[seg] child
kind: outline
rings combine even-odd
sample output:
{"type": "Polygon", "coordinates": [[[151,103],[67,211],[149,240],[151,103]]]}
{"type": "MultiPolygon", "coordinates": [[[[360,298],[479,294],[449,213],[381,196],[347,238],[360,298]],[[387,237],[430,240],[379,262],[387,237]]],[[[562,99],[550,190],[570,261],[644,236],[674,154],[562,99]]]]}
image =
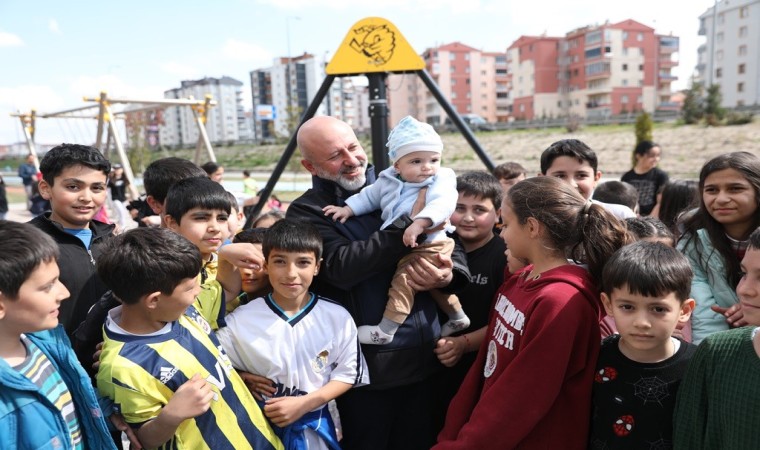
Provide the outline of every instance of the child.
{"type": "Polygon", "coordinates": [[[276,222],[285,218],[285,213],[278,209],[274,209],[262,214],[254,220],[252,224],[252,228],[269,228],[276,222]]]}
{"type": "Polygon", "coordinates": [[[213,181],[221,184],[223,177],[225,168],[215,162],[210,161],[203,164],[201,167],[206,173],[208,177],[213,181]]]}
{"type": "Polygon", "coordinates": [[[597,285],[603,265],[613,252],[628,242],[627,234],[622,223],[600,206],[587,201],[570,185],[550,177],[536,177],[521,181],[510,189],[502,203],[501,214],[503,225],[501,235],[513,255],[528,260],[530,265],[505,280],[495,297],[485,341],[481,345],[476,361],[450,405],[445,424],[434,449],[517,448],[587,448],[592,380],[600,343],[599,321],[601,310],[597,285]],[[568,256],[585,261],[589,269],[567,262],[568,256]]]}
{"type": "Polygon", "coordinates": [[[657,195],[660,190],[668,181],[668,174],[657,167],[661,156],[661,149],[656,143],[646,140],[640,142],[635,148],[633,154],[635,163],[633,168],[621,177],[621,181],[629,183],[635,187],[638,192],[639,213],[643,216],[648,216],[655,207],[657,200],[657,195]]]}
{"type": "Polygon", "coordinates": [[[202,169],[190,161],[185,159],[174,157],[167,157],[152,162],[146,169],[143,175],[143,181],[146,194],[146,202],[154,214],[158,215],[158,221],[151,220],[156,216],[149,216],[139,219],[142,225],[152,225],[157,226],[162,225],[162,221],[164,213],[164,205],[166,197],[170,187],[179,180],[195,177],[206,177],[206,172],[202,169]]]}
{"type": "MultiPolygon", "coordinates": [[[[597,170],[598,161],[595,152],[582,141],[575,139],[565,139],[553,143],[542,153],[540,163],[541,175],[554,177],[558,178],[574,187],[586,199],[591,199],[593,191],[602,175],[601,171],[597,170]]],[[[610,204],[592,200],[592,202],[599,204],[609,211],[619,219],[624,219],[637,216],[630,208],[623,205],[610,204]]]]}
{"type": "Polygon", "coordinates": [[[680,220],[683,214],[689,211],[697,206],[698,194],[698,185],[697,181],[691,180],[672,180],[663,187],[661,197],[658,203],[657,217],[679,238],[682,233],[682,227],[680,220]]]}
{"type": "Polygon", "coordinates": [[[643,240],[653,242],[658,242],[670,247],[675,247],[675,238],[672,232],[660,220],[650,216],[645,217],[629,218],[625,220],[628,230],[636,240],[643,240]]]}
{"type": "Polygon", "coordinates": [[[465,313],[471,320],[470,328],[438,340],[435,352],[442,364],[450,369],[440,372],[436,379],[436,384],[434,388],[436,403],[432,410],[435,420],[435,430],[441,430],[449,404],[475,360],[476,353],[485,335],[492,300],[496,291],[503,281],[506,262],[505,243],[493,230],[498,221],[502,195],[502,187],[494,176],[484,171],[474,171],[465,173],[457,177],[457,190],[459,194],[455,210],[450,219],[452,224],[456,227],[456,235],[467,254],[467,262],[471,275],[470,282],[458,295],[465,313]]]}
{"type": "Polygon", "coordinates": [[[113,206],[113,210],[115,218],[114,220],[119,226],[120,230],[125,230],[132,221],[129,213],[126,208],[127,197],[129,181],[124,173],[124,170],[121,164],[115,164],[112,169],[114,170],[109,174],[108,183],[110,190],[110,196],[113,206]]]}
{"type": "Polygon", "coordinates": [[[286,449],[340,449],[334,426],[326,403],[348,391],[351,387],[365,385],[369,382],[366,364],[359,348],[357,330],[349,313],[342,307],[309,291],[309,287],[320,266],[322,247],[321,237],[313,225],[286,219],[275,224],[264,235],[263,247],[266,268],[273,292],[239,307],[226,318],[227,327],[219,329],[218,336],[234,367],[265,377],[272,381],[271,386],[262,386],[258,392],[265,400],[264,412],[275,428],[286,449]]]}
{"type": "Polygon", "coordinates": [[[270,428],[241,379],[232,367],[208,323],[193,305],[200,290],[197,277],[203,261],[198,248],[181,235],[162,228],[137,228],[115,238],[98,264],[98,272],[122,304],[109,312],[104,331],[105,340],[97,378],[98,391],[113,401],[126,421],[134,427],[141,442],[145,448],[254,448],[258,449],[281,448],[281,444],[270,428]]]}
{"type": "Polygon", "coordinates": [[[672,336],[678,324],[687,322],[695,302],[689,296],[692,274],[688,260],[674,248],[657,243],[639,241],[622,248],[610,258],[603,270],[601,299],[608,314],[614,317],[619,333],[608,337],[602,342],[594,380],[590,448],[640,449],[655,446],[664,448],[672,446],[672,420],[676,394],[690,359],[696,350],[695,346],[672,336]]]}
{"type": "Polygon", "coordinates": [[[69,292],[59,279],[59,270],[56,260],[59,254],[58,246],[49,236],[29,225],[0,220],[0,297],[0,430],[0,449],[31,449],[46,448],[69,449],[87,448],[96,449],[115,449],[89,379],[81,366],[77,363],[67,337],[58,320],[59,305],[69,297],[69,292]]]}
{"type": "Polygon", "coordinates": [[[674,449],[714,448],[729,449],[756,448],[758,435],[757,406],[760,402],[760,384],[756,382],[758,375],[758,359],[760,355],[760,337],[758,333],[760,322],[760,244],[760,228],[750,235],[747,250],[741,263],[742,276],[737,286],[736,292],[743,307],[745,321],[754,326],[716,333],[707,337],[700,345],[692,359],[678,394],[674,417],[674,449]]]}
{"type": "Polygon", "coordinates": [[[497,178],[505,193],[515,184],[520,181],[526,179],[527,173],[526,169],[523,166],[516,162],[508,162],[496,166],[493,171],[493,175],[497,178]]]}
{"type": "Polygon", "coordinates": [[[593,192],[592,199],[601,202],[609,204],[617,204],[626,206],[635,212],[638,212],[638,193],[635,187],[628,183],[619,181],[612,180],[599,184],[593,192]]]}
{"type": "Polygon", "coordinates": [[[238,202],[236,196],[227,190],[227,195],[229,199],[231,208],[227,223],[228,223],[228,238],[227,242],[241,230],[241,225],[244,221],[245,217],[242,208],[238,202]]]}
{"type": "MultiPolygon", "coordinates": [[[[364,188],[361,192],[346,199],[346,206],[329,205],[323,208],[325,215],[333,215],[333,219],[343,222],[351,216],[366,214],[378,209],[382,209],[383,229],[405,213],[412,217],[413,223],[406,228],[403,238],[404,244],[412,248],[412,252],[400,260],[389,291],[389,298],[383,318],[379,325],[364,325],[359,327],[359,340],[365,344],[385,345],[392,342],[395,333],[410,313],[414,300],[414,290],[408,286],[405,264],[416,255],[429,259],[437,259],[439,254],[451,255],[455,243],[441,230],[435,231],[430,229],[445,223],[453,212],[457,198],[455,173],[450,169],[440,167],[440,160],[443,144],[440,137],[429,124],[422,123],[407,115],[390,133],[387,144],[393,166],[381,172],[376,182],[364,188]],[[416,240],[425,233],[424,241],[420,246],[416,240]]],[[[446,336],[468,327],[470,323],[455,295],[447,295],[435,290],[430,293],[450,319],[441,328],[441,336],[446,336]]]]}
{"type": "MultiPolygon", "coordinates": [[[[230,302],[227,302],[227,312],[230,312],[240,305],[245,304],[255,299],[270,293],[272,289],[267,276],[266,270],[263,268],[254,269],[241,267],[239,270],[242,284],[240,293],[237,298],[230,302]]],[[[262,245],[264,236],[267,230],[264,228],[255,228],[246,230],[240,232],[234,236],[233,243],[250,243],[263,253],[262,245]]]]}
{"type": "Polygon", "coordinates": [[[690,260],[694,274],[691,296],[696,300],[696,306],[692,318],[693,341],[697,344],[710,334],[745,324],[741,319],[741,311],[735,291],[736,286],[741,276],[740,263],[746,249],[749,234],[760,225],[759,205],[760,201],[760,158],[748,152],[735,152],[717,156],[706,163],[701,170],[699,180],[699,210],[684,221],[684,233],[677,246],[690,260]]]}
{"type": "MultiPolygon", "coordinates": [[[[92,219],[107,199],[107,179],[111,166],[97,148],[74,144],[62,144],[50,150],[39,163],[43,178],[39,183],[39,189],[43,197],[51,202],[51,211],[35,218],[30,223],[49,235],[56,241],[60,249],[59,267],[61,272],[60,279],[71,294],[71,299],[61,305],[59,319],[69,337],[85,318],[88,311],[108,289],[96,275],[95,263],[102,253],[100,248],[113,234],[115,226],[92,219]]],[[[89,367],[92,356],[79,354],[80,360],[85,367],[89,367]]]]}

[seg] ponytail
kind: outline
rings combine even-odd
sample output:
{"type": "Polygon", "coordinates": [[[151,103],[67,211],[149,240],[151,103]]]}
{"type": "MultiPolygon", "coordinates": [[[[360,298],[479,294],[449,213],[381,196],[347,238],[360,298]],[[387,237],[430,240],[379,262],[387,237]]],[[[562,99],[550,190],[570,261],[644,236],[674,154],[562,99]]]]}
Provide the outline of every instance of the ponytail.
{"type": "Polygon", "coordinates": [[[572,248],[570,255],[574,260],[584,262],[588,265],[588,269],[595,281],[600,282],[603,268],[609,258],[620,248],[632,241],[624,223],[600,205],[589,201],[580,209],[577,223],[578,229],[578,241],[572,248]]]}
{"type": "Polygon", "coordinates": [[[601,206],[585,199],[568,184],[554,177],[540,176],[521,181],[510,189],[507,195],[512,209],[519,222],[524,225],[529,217],[533,217],[544,225],[546,244],[551,246],[564,256],[588,264],[590,274],[598,283],[601,278],[601,272],[608,258],[618,249],[629,242],[630,238],[623,223],[601,206]]]}

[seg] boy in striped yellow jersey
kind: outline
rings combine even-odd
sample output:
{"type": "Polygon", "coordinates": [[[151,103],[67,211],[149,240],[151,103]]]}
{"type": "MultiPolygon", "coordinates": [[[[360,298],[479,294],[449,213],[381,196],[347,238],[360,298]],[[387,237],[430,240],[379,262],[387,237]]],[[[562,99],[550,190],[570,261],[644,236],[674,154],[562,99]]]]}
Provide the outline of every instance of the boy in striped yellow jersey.
{"type": "Polygon", "coordinates": [[[73,449],[115,449],[94,392],[86,373],[77,361],[67,336],[58,320],[60,303],[69,297],[69,290],[60,282],[58,263],[59,249],[51,237],[31,225],[0,220],[0,297],[0,431],[0,449],[36,449],[40,448],[73,449]]]}
{"type": "Polygon", "coordinates": [[[113,400],[115,408],[136,431],[140,441],[145,448],[200,449],[281,449],[282,445],[271,429],[244,383],[232,367],[209,324],[194,306],[199,290],[198,277],[203,261],[198,247],[181,235],[166,229],[139,228],[114,238],[98,264],[98,273],[123,305],[109,311],[104,330],[105,339],[97,379],[98,391],[113,400]]]}

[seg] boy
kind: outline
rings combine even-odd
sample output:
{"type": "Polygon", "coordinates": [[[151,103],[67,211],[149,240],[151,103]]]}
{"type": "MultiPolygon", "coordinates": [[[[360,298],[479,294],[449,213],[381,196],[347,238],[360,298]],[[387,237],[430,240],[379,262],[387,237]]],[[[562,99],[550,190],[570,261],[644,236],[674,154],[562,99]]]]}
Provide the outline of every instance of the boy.
{"type": "Polygon", "coordinates": [[[614,317],[619,334],[610,336],[602,342],[593,389],[593,407],[590,443],[590,448],[648,448],[652,445],[668,449],[672,444],[672,421],[676,394],[690,359],[696,350],[695,346],[672,336],[677,325],[688,320],[695,303],[689,296],[692,276],[692,271],[688,260],[674,248],[657,243],[639,241],[619,249],[610,259],[603,269],[601,299],[608,314],[614,317]]]}
{"type": "Polygon", "coordinates": [[[357,330],[349,313],[342,307],[309,291],[309,287],[319,269],[322,251],[321,236],[312,224],[285,219],[276,223],[264,234],[263,245],[265,265],[273,292],[239,307],[226,318],[227,327],[218,331],[219,339],[235,367],[273,380],[270,386],[259,386],[257,393],[265,399],[264,413],[273,424],[286,449],[338,449],[337,437],[326,403],[354,387],[369,383],[366,364],[359,348],[357,330]]]}
{"type": "Polygon", "coordinates": [[[628,183],[615,180],[611,180],[600,184],[596,188],[593,193],[592,199],[603,203],[623,205],[629,207],[633,212],[638,212],[638,192],[634,186],[628,183]]]}
{"type": "MultiPolygon", "coordinates": [[[[542,153],[540,163],[541,173],[538,175],[557,177],[575,187],[585,199],[590,199],[594,190],[603,173],[597,170],[598,161],[595,152],[582,141],[575,139],[565,139],[553,143],[542,153]]],[[[615,216],[622,220],[637,216],[631,209],[623,205],[609,204],[593,200],[592,201],[601,205],[615,216]]]]}
{"type": "Polygon", "coordinates": [[[523,166],[516,162],[508,162],[496,166],[493,171],[493,175],[497,178],[505,193],[515,184],[520,181],[526,179],[527,173],[526,169],[523,166]]]}
{"type": "MultiPolygon", "coordinates": [[[[410,116],[405,116],[389,135],[387,145],[393,166],[381,172],[376,182],[364,188],[358,193],[345,200],[346,206],[329,205],[323,208],[324,213],[343,223],[351,216],[365,214],[381,209],[384,222],[381,229],[388,227],[405,214],[410,215],[414,222],[406,228],[403,237],[404,244],[412,249],[411,253],[399,261],[388,295],[389,299],[381,322],[377,325],[364,325],[359,327],[359,340],[364,344],[385,345],[391,343],[397,330],[408,316],[413,306],[415,291],[408,285],[405,265],[416,256],[435,262],[440,254],[452,255],[455,242],[446,236],[443,226],[453,212],[457,197],[455,173],[450,169],[439,167],[443,145],[441,138],[429,124],[419,122],[410,116]],[[421,245],[416,241],[422,239],[421,245]]],[[[457,297],[435,290],[430,293],[449,319],[441,328],[441,335],[446,336],[469,327],[470,321],[465,314],[457,297]]]]}
{"type": "Polygon", "coordinates": [[[0,431],[0,449],[30,449],[47,448],[70,449],[86,448],[97,449],[115,449],[89,379],[81,366],[76,362],[67,337],[58,319],[61,302],[69,297],[69,292],[59,279],[59,270],[56,260],[59,254],[58,246],[49,236],[28,224],[0,221],[0,299],[0,431]]]}
{"type": "MultiPolygon", "coordinates": [[[[240,304],[245,304],[250,301],[270,293],[272,289],[265,268],[256,269],[244,268],[239,269],[242,285],[242,293],[237,297],[235,307],[240,304]]],[[[250,243],[263,253],[263,238],[267,230],[264,228],[252,228],[254,229],[244,230],[234,236],[233,243],[250,243]]],[[[233,308],[228,301],[227,310],[229,313],[233,308]]]]}
{"type": "Polygon", "coordinates": [[[436,432],[442,427],[449,403],[456,393],[466,374],[474,362],[479,347],[485,335],[491,303],[496,291],[503,281],[506,262],[506,243],[493,232],[499,219],[503,189],[497,178],[484,171],[473,171],[457,176],[457,185],[458,197],[455,210],[450,219],[451,223],[456,227],[456,234],[467,255],[467,261],[471,276],[470,282],[458,295],[465,313],[471,320],[470,327],[461,333],[438,340],[435,352],[441,363],[450,369],[441,372],[435,379],[436,404],[433,409],[434,423],[436,432]]]}
{"type": "Polygon", "coordinates": [[[164,212],[164,205],[166,197],[170,187],[179,180],[195,177],[207,177],[206,172],[202,169],[190,161],[185,159],[174,157],[167,157],[152,162],[146,169],[143,175],[143,180],[146,197],[145,201],[156,216],[145,216],[138,219],[142,226],[161,226],[164,212]]]}
{"type": "Polygon", "coordinates": [[[751,326],[713,334],[702,341],[690,365],[678,394],[674,418],[674,449],[711,448],[756,448],[758,440],[758,429],[757,408],[760,403],[760,385],[757,381],[758,375],[758,359],[760,355],[760,294],[760,228],[750,235],[747,250],[741,264],[743,275],[737,286],[736,291],[745,319],[751,326]]]}
{"type": "MultiPolygon", "coordinates": [[[[95,263],[102,253],[101,247],[112,235],[116,226],[103,223],[93,219],[107,199],[107,179],[112,166],[95,147],[76,144],[62,144],[50,150],[42,159],[40,167],[43,178],[39,183],[41,196],[50,201],[51,211],[35,218],[29,222],[52,237],[59,244],[60,253],[59,264],[61,281],[71,293],[70,300],[62,304],[59,319],[69,337],[85,318],[89,310],[107,290],[96,274],[95,263]]],[[[91,355],[80,355],[80,361],[88,367],[91,355]]]]}
{"type": "Polygon", "coordinates": [[[98,391],[113,401],[126,421],[132,425],[144,447],[185,449],[208,448],[282,448],[241,379],[231,366],[209,324],[193,305],[200,290],[197,277],[203,262],[199,248],[179,234],[162,228],[138,228],[112,239],[98,265],[98,273],[123,304],[109,311],[104,330],[105,339],[97,380],[98,391]]]}

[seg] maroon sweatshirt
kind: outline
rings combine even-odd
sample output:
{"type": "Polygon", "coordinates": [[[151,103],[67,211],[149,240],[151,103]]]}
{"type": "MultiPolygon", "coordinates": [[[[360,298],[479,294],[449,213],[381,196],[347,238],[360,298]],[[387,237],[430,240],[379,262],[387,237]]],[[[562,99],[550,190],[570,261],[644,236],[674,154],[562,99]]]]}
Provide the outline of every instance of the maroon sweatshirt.
{"type": "Polygon", "coordinates": [[[601,305],[595,285],[584,268],[568,264],[546,271],[536,280],[526,278],[531,266],[507,279],[497,293],[487,333],[476,360],[449,407],[444,428],[439,435],[435,450],[462,449],[562,448],[567,449],[587,448],[590,417],[591,394],[595,364],[600,346],[599,318],[601,305]]]}

